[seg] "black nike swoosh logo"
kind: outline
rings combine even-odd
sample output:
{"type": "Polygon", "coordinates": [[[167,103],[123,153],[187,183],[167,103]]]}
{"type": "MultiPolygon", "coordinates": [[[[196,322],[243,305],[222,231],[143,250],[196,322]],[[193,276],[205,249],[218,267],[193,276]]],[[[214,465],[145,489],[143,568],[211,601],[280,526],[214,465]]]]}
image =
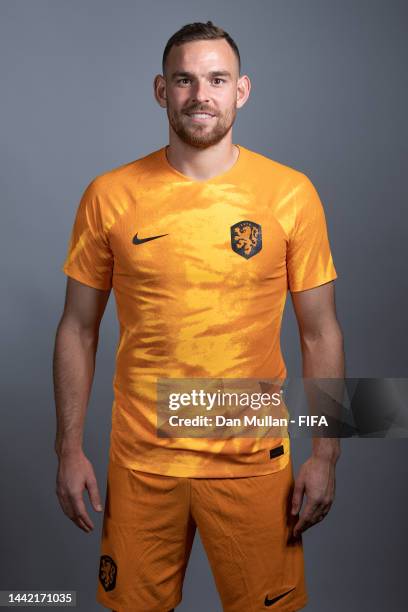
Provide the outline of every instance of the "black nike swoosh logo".
{"type": "Polygon", "coordinates": [[[168,234],[159,235],[151,237],[145,238],[138,238],[138,234],[137,232],[133,239],[133,244],[141,244],[145,242],[149,241],[168,235],[168,234]]]}
{"type": "Polygon", "coordinates": [[[275,597],[271,599],[268,599],[268,595],[266,595],[264,603],[265,606],[268,607],[272,605],[287,595],[295,589],[295,587],[288,591],[275,597]]]}

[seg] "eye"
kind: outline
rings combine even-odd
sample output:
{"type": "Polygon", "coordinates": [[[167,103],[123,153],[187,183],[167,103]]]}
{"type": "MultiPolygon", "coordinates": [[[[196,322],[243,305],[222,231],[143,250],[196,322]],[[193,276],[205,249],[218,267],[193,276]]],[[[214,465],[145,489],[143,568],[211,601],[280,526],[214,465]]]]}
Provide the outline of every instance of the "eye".
{"type": "Polygon", "coordinates": [[[217,81],[225,82],[225,79],[219,78],[220,77],[216,77],[212,80],[217,81]]]}
{"type": "Polygon", "coordinates": [[[187,81],[191,80],[186,77],[182,78],[181,78],[177,80],[177,83],[181,83],[183,81],[187,81]]]}

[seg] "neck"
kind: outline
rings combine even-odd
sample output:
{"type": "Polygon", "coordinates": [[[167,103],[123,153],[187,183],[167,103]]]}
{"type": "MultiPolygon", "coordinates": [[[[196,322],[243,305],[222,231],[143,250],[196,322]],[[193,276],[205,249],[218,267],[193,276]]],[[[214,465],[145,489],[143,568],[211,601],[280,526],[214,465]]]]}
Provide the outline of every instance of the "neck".
{"type": "Polygon", "coordinates": [[[166,154],[168,162],[178,171],[197,180],[207,180],[217,175],[228,171],[235,163],[239,154],[239,148],[231,142],[231,135],[229,139],[224,138],[217,144],[204,148],[197,148],[187,144],[179,139],[175,134],[173,138],[171,133],[169,145],[166,148],[166,154]]]}

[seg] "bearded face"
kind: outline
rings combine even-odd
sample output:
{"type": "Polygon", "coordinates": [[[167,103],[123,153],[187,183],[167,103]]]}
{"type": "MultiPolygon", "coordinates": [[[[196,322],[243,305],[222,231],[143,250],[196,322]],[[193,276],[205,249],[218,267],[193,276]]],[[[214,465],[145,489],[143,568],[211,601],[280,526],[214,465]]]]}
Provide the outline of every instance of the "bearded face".
{"type": "Polygon", "coordinates": [[[190,146],[203,149],[217,144],[230,132],[235,120],[238,109],[246,99],[248,87],[247,76],[239,77],[239,63],[229,44],[222,40],[202,40],[186,43],[172,47],[167,57],[165,75],[156,78],[157,98],[162,107],[166,108],[170,129],[182,141],[190,146]]]}
{"type": "Polygon", "coordinates": [[[231,128],[235,120],[237,111],[235,102],[228,107],[223,109],[217,109],[207,103],[198,103],[190,105],[185,109],[179,109],[168,102],[166,110],[169,122],[174,131],[182,141],[191,146],[198,148],[205,148],[216,144],[223,139],[231,128]]]}

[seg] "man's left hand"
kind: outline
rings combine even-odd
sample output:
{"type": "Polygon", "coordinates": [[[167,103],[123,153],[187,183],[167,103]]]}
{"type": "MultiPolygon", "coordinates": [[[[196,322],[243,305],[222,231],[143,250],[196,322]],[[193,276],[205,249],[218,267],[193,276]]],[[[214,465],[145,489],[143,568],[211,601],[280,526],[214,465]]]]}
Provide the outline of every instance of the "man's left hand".
{"type": "Polygon", "coordinates": [[[317,523],[322,521],[329,511],[334,500],[335,490],[335,461],[324,457],[312,455],[301,467],[298,475],[295,481],[295,485],[292,498],[292,515],[298,514],[302,505],[303,499],[303,495],[306,494],[307,500],[303,511],[293,529],[293,536],[296,537],[302,532],[317,523]]]}

